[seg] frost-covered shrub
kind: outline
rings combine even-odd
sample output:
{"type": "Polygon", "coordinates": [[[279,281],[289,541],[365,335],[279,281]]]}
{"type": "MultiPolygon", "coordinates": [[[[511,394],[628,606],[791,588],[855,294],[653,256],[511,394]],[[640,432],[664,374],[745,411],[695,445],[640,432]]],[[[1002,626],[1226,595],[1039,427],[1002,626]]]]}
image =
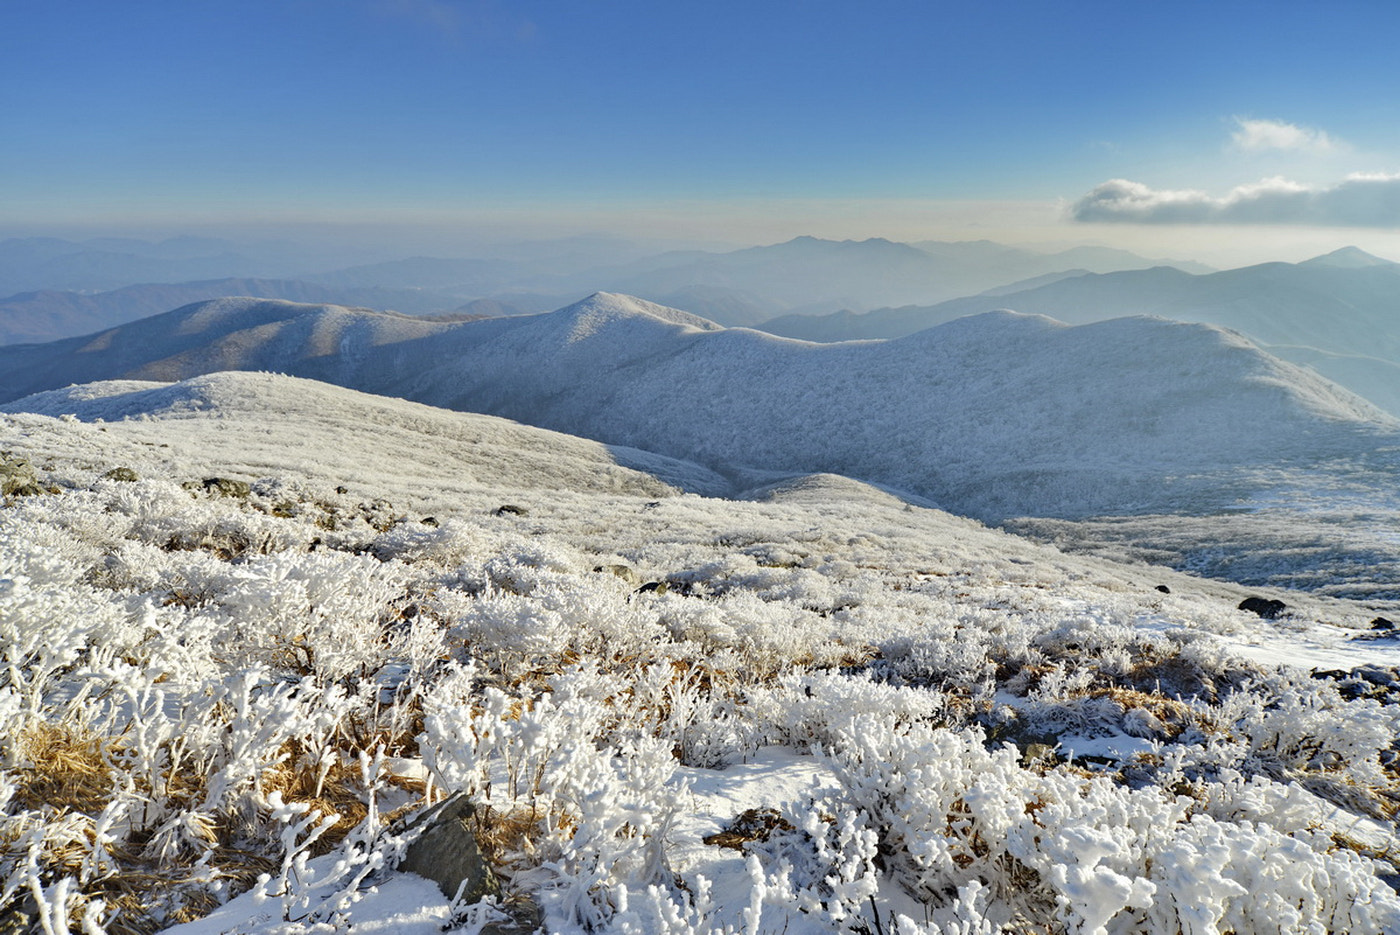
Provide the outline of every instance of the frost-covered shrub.
{"type": "Polygon", "coordinates": [[[79,569],[34,546],[23,535],[23,530],[0,530],[0,667],[0,684],[21,698],[29,713],[39,714],[48,693],[58,688],[60,679],[96,639],[119,640],[127,634],[127,618],[122,609],[77,581],[79,569]]]}
{"type": "Polygon", "coordinates": [[[375,537],[369,548],[376,556],[386,560],[395,559],[408,563],[429,563],[444,567],[450,567],[473,561],[500,551],[503,537],[481,526],[458,519],[446,519],[435,526],[414,522],[399,523],[375,537]]]}
{"type": "Polygon", "coordinates": [[[980,736],[917,725],[901,728],[868,714],[837,734],[828,749],[851,799],[869,815],[896,874],[912,891],[936,903],[976,880],[988,885],[1000,922],[1018,914],[1083,931],[1306,931],[1319,924],[1335,932],[1363,922],[1367,931],[1400,924],[1400,903],[1363,859],[1348,851],[1333,851],[1325,837],[1304,832],[1291,836],[1244,822],[1219,822],[1194,812],[1193,799],[1168,795],[1153,787],[1136,790],[1055,770],[1042,774],[1019,767],[1014,749],[986,750],[980,736]],[[1299,867],[1300,875],[1283,884],[1266,884],[1286,874],[1285,867],[1299,867]]]}
{"type": "Polygon", "coordinates": [[[1197,815],[1155,850],[1149,878],[1158,892],[1141,923],[1147,931],[1177,930],[1192,935],[1227,931],[1295,933],[1317,932],[1388,932],[1400,929],[1400,905],[1393,890],[1377,878],[1371,863],[1348,850],[1324,851],[1315,843],[1246,822],[1221,822],[1197,815]]]}
{"type": "Polygon", "coordinates": [[[1379,754],[1392,745],[1400,732],[1400,711],[1367,699],[1344,701],[1333,686],[1310,679],[1277,678],[1267,694],[1236,692],[1222,703],[1219,718],[1248,740],[1250,761],[1275,770],[1334,770],[1345,766],[1353,780],[1363,784],[1383,784],[1387,781],[1379,762],[1379,754]]]}
{"type": "Polygon", "coordinates": [[[799,818],[801,825],[775,831],[768,839],[748,851],[747,866],[754,889],[751,906],[756,915],[767,904],[786,911],[787,915],[802,913],[831,920],[843,932],[857,926],[869,928],[868,905],[879,889],[878,835],[866,825],[865,814],[849,805],[841,795],[828,794],[812,801],[799,818]]]}
{"type": "MultiPolygon", "coordinates": [[[[0,509],[0,914],[33,894],[50,926],[158,927],[196,916],[244,890],[260,894],[268,931],[299,935],[357,926],[355,898],[387,874],[402,846],[384,817],[462,789],[480,806],[483,833],[513,896],[543,903],[547,930],[643,933],[814,932],[986,935],[1000,929],[1055,932],[1378,931],[1397,929],[1395,897],[1377,879],[1398,849],[1387,826],[1358,816],[1389,814],[1397,724],[1388,706],[1344,699],[1327,684],[1242,663],[1214,633],[1255,632],[1217,591],[1174,584],[1170,600],[1151,589],[1153,572],[1086,564],[930,511],[835,495],[761,504],[558,491],[527,519],[490,516],[489,506],[521,499],[509,490],[432,491],[394,474],[395,491],[329,494],[332,483],[263,478],[246,498],[213,498],[157,476],[160,452],[137,464],[140,482],[102,481],[98,454],[54,458],[72,490],[14,501],[0,509]],[[747,843],[744,857],[709,855],[696,828],[733,813],[731,794],[782,810],[793,828],[747,843]],[[1087,737],[1137,738],[1123,755],[1035,762],[991,735],[1070,748],[1087,737]],[[799,776],[821,776],[820,792],[766,787],[772,744],[799,776]],[[592,569],[621,562],[670,587],[665,592],[592,569]],[[710,885],[697,868],[727,862],[727,888],[710,885]],[[147,880],[137,909],[123,880],[147,880]]],[[[190,462],[179,477],[251,475],[169,452],[190,462]]],[[[118,435],[63,422],[102,453],[118,435]]],[[[481,907],[452,917],[470,928],[491,914],[481,907]]],[[[155,445],[161,424],[132,425],[155,445]]]]}
{"type": "Polygon", "coordinates": [[[616,908],[615,893],[620,886],[643,887],[670,880],[664,849],[666,832],[683,799],[684,787],[669,782],[677,765],[668,742],[640,736],[618,746],[599,745],[609,713],[589,691],[570,691],[566,676],[555,691],[530,699],[512,698],[498,689],[486,688],[480,708],[428,703],[424,738],[425,760],[439,782],[449,788],[476,793],[485,806],[507,815],[525,809],[541,825],[537,847],[544,849],[516,873],[516,882],[536,891],[554,925],[594,930],[606,924],[616,908]]]}
{"type": "Polygon", "coordinates": [[[527,541],[516,541],[499,550],[485,561],[484,568],[487,579],[496,588],[526,595],[543,583],[558,579],[554,576],[576,574],[591,566],[571,551],[552,544],[527,541]]]}
{"type": "Polygon", "coordinates": [[[390,602],[404,590],[403,576],[396,567],[367,557],[331,552],[299,553],[280,552],[229,568],[208,612],[222,627],[215,646],[238,668],[253,665],[272,666],[311,673],[332,681],[373,665],[381,658],[384,642],[382,622],[390,615],[390,602]]]}

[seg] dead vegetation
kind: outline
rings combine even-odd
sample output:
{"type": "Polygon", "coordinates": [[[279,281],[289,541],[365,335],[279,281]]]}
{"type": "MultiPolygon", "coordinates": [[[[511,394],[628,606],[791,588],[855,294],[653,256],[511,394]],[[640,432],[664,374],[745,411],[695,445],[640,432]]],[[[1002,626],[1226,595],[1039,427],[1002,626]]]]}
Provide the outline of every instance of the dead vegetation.
{"type": "Polygon", "coordinates": [[[724,831],[706,836],[701,840],[707,845],[727,848],[743,851],[746,844],[766,841],[777,831],[795,832],[796,828],[773,808],[751,808],[736,816],[724,831]]]}
{"type": "Polygon", "coordinates": [[[13,801],[23,809],[56,812],[77,812],[92,816],[99,815],[112,796],[114,780],[112,760],[120,748],[79,721],[67,721],[55,724],[39,722],[28,725],[18,733],[13,752],[19,764],[12,774],[18,781],[13,801]]]}

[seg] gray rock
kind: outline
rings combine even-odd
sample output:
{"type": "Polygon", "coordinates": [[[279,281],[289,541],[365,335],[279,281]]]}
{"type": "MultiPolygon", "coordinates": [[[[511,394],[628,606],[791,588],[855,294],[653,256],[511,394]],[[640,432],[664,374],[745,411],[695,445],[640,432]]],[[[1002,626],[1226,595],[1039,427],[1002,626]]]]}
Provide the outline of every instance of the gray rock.
{"type": "Polygon", "coordinates": [[[1254,613],[1264,619],[1276,619],[1287,610],[1287,605],[1282,601],[1252,596],[1240,602],[1237,609],[1254,613]]]}
{"type": "Polygon", "coordinates": [[[455,897],[460,889],[467,903],[475,902],[487,896],[501,896],[501,887],[493,871],[482,854],[474,833],[472,823],[474,808],[465,794],[459,792],[416,816],[407,824],[405,831],[426,824],[425,830],[408,848],[404,858],[398,866],[399,870],[417,874],[438,884],[441,891],[450,899],[455,897]]]}
{"type": "Polygon", "coordinates": [[[527,508],[514,504],[503,504],[492,512],[496,516],[511,515],[523,516],[528,515],[529,511],[527,508]]]}

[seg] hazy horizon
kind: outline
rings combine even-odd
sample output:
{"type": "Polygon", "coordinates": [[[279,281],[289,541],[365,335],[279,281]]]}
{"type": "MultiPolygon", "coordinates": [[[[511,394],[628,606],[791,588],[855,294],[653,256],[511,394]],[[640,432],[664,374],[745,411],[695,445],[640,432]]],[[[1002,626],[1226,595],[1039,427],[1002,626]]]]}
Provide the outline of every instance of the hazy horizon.
{"type": "Polygon", "coordinates": [[[47,237],[77,243],[109,239],[142,241],[153,245],[191,237],[225,240],[239,246],[295,245],[325,255],[325,269],[307,267],[305,273],[417,256],[449,258],[497,258],[518,249],[541,249],[570,242],[606,244],[611,241],[632,245],[640,256],[678,250],[720,253],[781,243],[804,236],[833,241],[881,239],[902,243],[986,241],[1049,255],[1078,247],[1100,247],[1129,251],[1147,259],[1202,263],[1222,270],[1268,262],[1299,262],[1353,245],[1383,259],[1400,262],[1400,237],[1365,236],[1357,230],[1279,231],[1233,243],[1223,231],[1221,243],[1209,246],[1192,237],[1035,237],[1037,231],[933,230],[931,236],[916,230],[900,238],[866,227],[844,232],[832,223],[776,230],[768,237],[685,236],[620,227],[615,229],[575,228],[549,225],[482,228],[397,224],[332,225],[287,223],[259,225],[226,223],[174,225],[0,225],[0,241],[47,237]]]}
{"type": "Polygon", "coordinates": [[[1400,119],[1375,89],[1394,86],[1398,67],[1388,45],[1400,8],[1377,2],[1270,5],[1267,17],[1241,5],[997,4],[711,4],[699,9],[627,1],[589,9],[491,0],[330,0],[119,6],[83,0],[61,6],[27,5],[9,12],[0,50],[7,142],[0,156],[0,234],[182,235],[239,232],[370,245],[399,240],[410,253],[459,253],[470,245],[595,233],[720,248],[779,242],[801,234],[835,239],[974,240],[1068,246],[1089,242],[1219,266],[1306,258],[1350,243],[1382,256],[1400,257],[1400,119]]]}

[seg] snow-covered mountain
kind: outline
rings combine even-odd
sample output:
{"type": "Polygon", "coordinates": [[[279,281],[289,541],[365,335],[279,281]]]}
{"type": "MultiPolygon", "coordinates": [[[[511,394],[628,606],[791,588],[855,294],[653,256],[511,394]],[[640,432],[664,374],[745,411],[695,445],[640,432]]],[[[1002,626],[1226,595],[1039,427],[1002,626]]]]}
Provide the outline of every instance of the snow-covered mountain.
{"type": "MultiPolygon", "coordinates": [[[[207,436],[202,444],[206,457],[226,463],[287,460],[287,438],[295,436],[304,457],[294,458],[298,473],[309,479],[379,485],[387,463],[416,464],[415,473],[400,477],[398,491],[413,490],[416,497],[450,497],[459,489],[485,485],[666,496],[678,489],[708,494],[731,493],[729,482],[698,465],[620,446],[611,446],[484,415],[446,411],[402,400],[371,395],[315,381],[263,373],[221,372],[173,384],[139,381],[111,381],[79,385],[33,395],[9,410],[94,422],[135,419],[177,424],[185,420],[218,419],[221,425],[242,423],[239,432],[220,431],[207,436]],[[345,447],[336,440],[349,436],[371,436],[363,447],[345,447]]],[[[157,452],[152,468],[163,465],[163,453],[157,452]]]]}
{"type": "Polygon", "coordinates": [[[176,380],[221,369],[274,370],[460,410],[483,412],[737,472],[832,472],[897,487],[964,513],[986,517],[1217,509],[1254,488],[1244,477],[1267,468],[1354,457],[1395,441],[1397,422],[1355,396],[1216,327],[1136,317],[1072,327],[1038,316],[998,313],[966,318],[898,341],[816,345],[721,326],[689,314],[623,296],[601,294],[547,315],[448,323],[343,308],[239,299],[202,303],[89,338],[0,352],[0,400],[97,379],[176,380]]]}
{"type": "MultiPolygon", "coordinates": [[[[567,935],[884,932],[912,935],[1027,929],[1060,932],[1274,931],[1392,932],[1400,927],[1394,824],[1397,648],[1364,605],[1065,554],[839,477],[809,476],[770,484],[741,501],[681,494],[673,484],[705,472],[484,416],[449,412],[273,374],[220,373],[172,385],[107,383],[49,392],[0,417],[0,466],[25,486],[0,499],[0,917],[13,929],[92,932],[266,933],[479,931],[490,919],[567,935]],[[451,792],[476,806],[471,834],[508,899],[451,901],[458,880],[402,858],[406,848],[448,826],[420,816],[451,792]],[[1276,620],[1238,608],[1249,597],[1287,604],[1276,620]]],[[[698,342],[734,334],[615,299],[564,315],[556,338],[586,346],[591,336],[679,330],[698,342]]]]}
{"type": "Polygon", "coordinates": [[[174,380],[197,374],[225,370],[276,370],[317,377],[345,385],[359,386],[367,382],[358,366],[373,347],[388,348],[374,355],[384,368],[415,364],[414,342],[449,332],[452,325],[389,313],[324,305],[304,305],[281,301],[240,298],[205,301],[92,335],[44,344],[0,347],[0,397],[10,399],[40,390],[105,379],[174,380]]]}
{"type": "MultiPolygon", "coordinates": [[[[1083,247],[1057,253],[1042,253],[985,242],[902,244],[885,240],[835,241],[803,236],[784,243],[719,252],[692,249],[651,252],[641,245],[596,238],[483,247],[484,258],[413,256],[338,268],[319,265],[335,252],[291,243],[236,243],[205,238],[180,238],[162,243],[107,238],[78,243],[49,238],[0,241],[0,295],[18,293],[0,301],[0,344],[45,341],[86,333],[202,299],[234,295],[363,306],[413,313],[448,311],[471,301],[494,300],[526,312],[549,311],[599,290],[634,294],[661,304],[685,308],[728,326],[749,326],[786,314],[824,313],[845,307],[863,309],[900,302],[932,302],[1042,275],[1056,276],[1076,267],[1097,272],[1148,267],[1155,262],[1121,251],[1083,247]]],[[[1199,264],[1176,263],[1186,270],[1205,271],[1199,264]]]]}
{"type": "Polygon", "coordinates": [[[1201,275],[1167,267],[1074,276],[1016,291],[996,290],[935,305],[880,309],[865,314],[839,313],[826,316],[784,316],[759,326],[773,333],[812,340],[831,341],[900,337],[959,317],[999,309],[1046,315],[1075,324],[1134,314],[1150,314],[1183,321],[1212,323],[1239,330],[1280,356],[1307,364],[1393,413],[1400,413],[1400,385],[1392,377],[1400,360],[1400,265],[1350,247],[1297,264],[1271,263],[1201,275]]]}
{"type": "Polygon", "coordinates": [[[95,294],[57,291],[26,292],[0,299],[0,344],[39,343],[88,334],[154,315],[194,302],[228,296],[243,296],[390,310],[411,314],[451,314],[463,305],[463,297],[417,289],[339,286],[294,280],[252,279],[223,279],[193,282],[140,284],[95,294]]]}

